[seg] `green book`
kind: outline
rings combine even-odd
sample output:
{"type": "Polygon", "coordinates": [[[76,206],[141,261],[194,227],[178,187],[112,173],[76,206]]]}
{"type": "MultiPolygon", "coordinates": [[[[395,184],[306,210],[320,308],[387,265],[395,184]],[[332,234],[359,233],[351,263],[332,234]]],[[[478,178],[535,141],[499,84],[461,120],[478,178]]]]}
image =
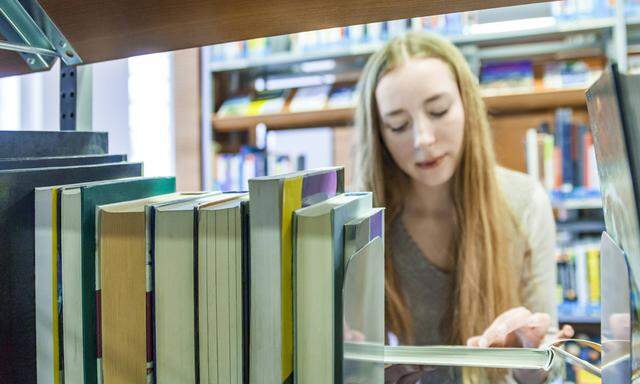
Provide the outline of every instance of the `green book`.
{"type": "Polygon", "coordinates": [[[65,330],[71,330],[71,334],[65,334],[64,352],[65,380],[92,384],[100,382],[99,358],[101,349],[99,336],[97,334],[100,305],[99,281],[96,266],[96,206],[175,192],[175,177],[162,177],[160,178],[138,178],[118,180],[75,188],[67,188],[60,193],[61,231],[63,270],[62,283],[64,296],[77,298],[63,303],[64,323],[65,330]],[[70,310],[73,305],[77,310],[70,310]]]}

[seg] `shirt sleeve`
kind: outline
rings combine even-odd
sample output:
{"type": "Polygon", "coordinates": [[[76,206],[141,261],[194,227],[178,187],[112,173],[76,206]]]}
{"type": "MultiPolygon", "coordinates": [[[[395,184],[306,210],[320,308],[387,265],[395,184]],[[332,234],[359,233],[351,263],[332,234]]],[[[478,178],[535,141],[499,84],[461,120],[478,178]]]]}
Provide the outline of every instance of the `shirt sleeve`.
{"type": "MultiPolygon", "coordinates": [[[[550,201],[546,191],[539,182],[535,182],[531,202],[523,218],[523,230],[526,235],[528,256],[525,260],[521,291],[524,306],[531,311],[547,313],[551,318],[551,327],[547,336],[542,342],[543,346],[553,341],[558,328],[556,293],[557,267],[555,256],[556,248],[556,232],[555,221],[550,201]]],[[[564,375],[564,364],[561,359],[557,359],[547,376],[546,384],[564,375]]],[[[509,382],[517,382],[511,375],[509,382]]]]}
{"type": "Polygon", "coordinates": [[[527,238],[527,250],[528,256],[525,260],[522,282],[521,292],[524,306],[533,312],[542,312],[550,315],[552,322],[552,327],[557,328],[558,323],[557,312],[556,293],[555,295],[557,277],[556,272],[557,267],[555,258],[556,242],[556,233],[555,222],[549,198],[543,187],[536,181],[532,196],[532,200],[524,217],[523,228],[527,238]]]}

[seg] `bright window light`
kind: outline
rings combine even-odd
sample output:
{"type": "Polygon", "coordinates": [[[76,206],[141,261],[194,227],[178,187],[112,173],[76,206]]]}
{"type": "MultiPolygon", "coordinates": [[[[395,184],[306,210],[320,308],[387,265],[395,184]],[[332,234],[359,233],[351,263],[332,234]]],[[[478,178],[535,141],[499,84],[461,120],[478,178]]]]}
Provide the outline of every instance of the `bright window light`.
{"type": "Polygon", "coordinates": [[[128,86],[129,92],[129,129],[131,154],[129,158],[133,161],[144,161],[144,176],[163,176],[175,174],[175,153],[172,120],[171,63],[171,57],[169,53],[159,53],[131,58],[128,62],[129,72],[128,86]]]}
{"type": "Polygon", "coordinates": [[[0,79],[0,130],[20,130],[21,100],[20,78],[16,76],[0,79]]]}
{"type": "Polygon", "coordinates": [[[279,78],[271,79],[267,79],[266,84],[266,89],[268,90],[287,89],[304,87],[315,86],[326,84],[333,84],[335,81],[335,75],[329,74],[324,75],[317,75],[303,76],[279,78]]]}
{"type": "Polygon", "coordinates": [[[301,64],[301,71],[308,73],[313,72],[317,72],[330,71],[335,69],[336,65],[336,61],[331,59],[327,59],[325,60],[320,60],[305,62],[301,64]]]}
{"type": "Polygon", "coordinates": [[[471,34],[486,34],[501,33],[522,31],[550,27],[554,26],[556,23],[555,17],[540,17],[536,18],[532,18],[514,20],[477,24],[472,25],[468,28],[471,34]]]}

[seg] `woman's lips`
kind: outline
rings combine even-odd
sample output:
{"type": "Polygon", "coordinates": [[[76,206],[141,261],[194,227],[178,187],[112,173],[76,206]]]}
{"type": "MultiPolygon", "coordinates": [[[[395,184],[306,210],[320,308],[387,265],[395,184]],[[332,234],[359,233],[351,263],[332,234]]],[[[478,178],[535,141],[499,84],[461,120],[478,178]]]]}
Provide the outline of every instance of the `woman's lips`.
{"type": "Polygon", "coordinates": [[[416,166],[421,169],[429,170],[435,168],[441,164],[445,157],[445,155],[443,155],[432,159],[421,162],[416,162],[416,166]]]}

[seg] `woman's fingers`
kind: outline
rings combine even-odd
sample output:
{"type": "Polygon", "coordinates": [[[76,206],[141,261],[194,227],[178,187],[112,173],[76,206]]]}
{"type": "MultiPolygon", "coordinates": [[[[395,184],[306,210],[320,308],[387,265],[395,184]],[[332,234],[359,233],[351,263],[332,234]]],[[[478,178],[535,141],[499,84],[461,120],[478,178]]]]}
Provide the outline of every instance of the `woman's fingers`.
{"type": "MultiPolygon", "coordinates": [[[[532,313],[527,309],[523,307],[517,307],[506,311],[496,318],[492,324],[488,327],[482,335],[472,337],[467,340],[467,346],[474,347],[503,347],[508,346],[515,347],[519,346],[530,347],[538,347],[546,335],[551,325],[551,319],[549,315],[545,313],[532,313]]],[[[573,329],[570,327],[562,329],[563,334],[572,335],[573,329]]]]}
{"type": "Polygon", "coordinates": [[[478,347],[479,345],[478,343],[481,337],[482,336],[473,336],[467,340],[467,346],[470,347],[478,347]]]}
{"type": "Polygon", "coordinates": [[[504,346],[507,336],[514,331],[527,325],[531,315],[530,311],[523,307],[518,307],[509,310],[500,315],[483,334],[478,341],[478,347],[504,346]]]}
{"type": "Polygon", "coordinates": [[[572,326],[568,325],[565,324],[558,332],[556,335],[556,339],[568,339],[573,337],[575,333],[574,328],[573,330],[572,326]]]}

